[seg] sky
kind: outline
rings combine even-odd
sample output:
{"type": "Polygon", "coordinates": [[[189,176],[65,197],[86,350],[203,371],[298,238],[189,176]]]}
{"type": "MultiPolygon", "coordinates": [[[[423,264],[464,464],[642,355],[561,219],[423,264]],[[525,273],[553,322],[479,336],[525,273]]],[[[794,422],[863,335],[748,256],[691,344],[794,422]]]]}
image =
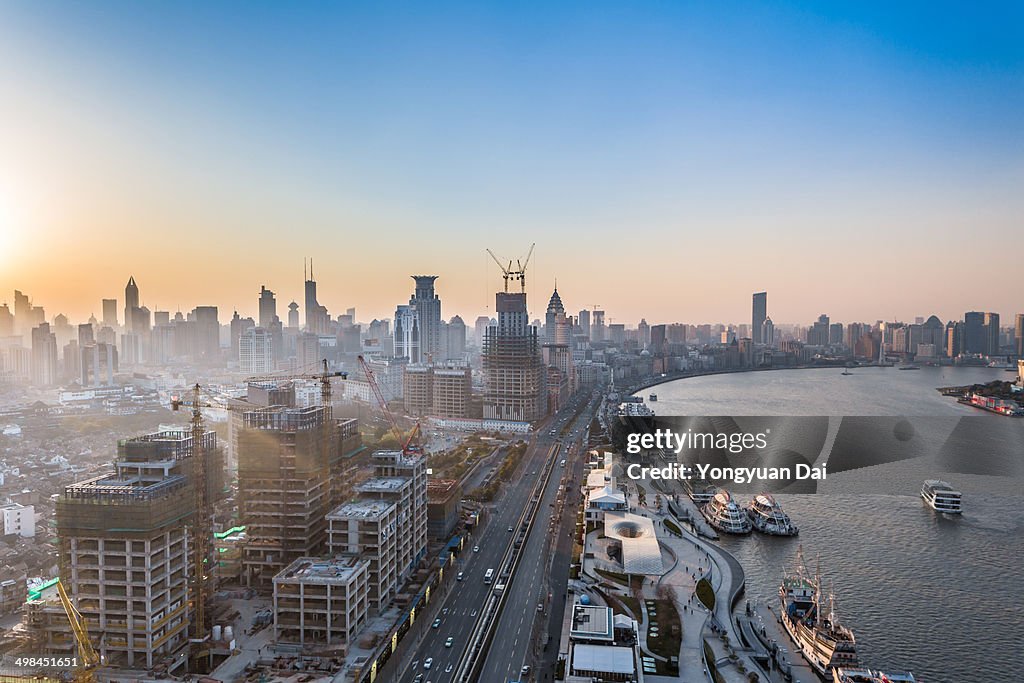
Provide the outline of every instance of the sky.
{"type": "Polygon", "coordinates": [[[614,323],[748,321],[751,292],[768,290],[769,314],[778,322],[809,322],[824,311],[835,320],[909,319],[934,313],[947,320],[969,310],[1024,313],[1019,257],[1024,211],[1024,3],[637,2],[493,3],[56,2],[0,3],[0,304],[22,289],[47,310],[82,320],[112,296],[122,304],[124,283],[133,274],[148,308],[173,311],[208,304],[254,316],[260,284],[278,292],[279,308],[302,297],[302,260],[312,255],[322,303],[335,315],[354,305],[359,320],[390,316],[412,294],[411,274],[437,274],[444,316],[489,314],[502,278],[486,247],[508,260],[537,247],[527,275],[531,312],[542,315],[555,280],[568,310],[602,307],[614,323]]]}

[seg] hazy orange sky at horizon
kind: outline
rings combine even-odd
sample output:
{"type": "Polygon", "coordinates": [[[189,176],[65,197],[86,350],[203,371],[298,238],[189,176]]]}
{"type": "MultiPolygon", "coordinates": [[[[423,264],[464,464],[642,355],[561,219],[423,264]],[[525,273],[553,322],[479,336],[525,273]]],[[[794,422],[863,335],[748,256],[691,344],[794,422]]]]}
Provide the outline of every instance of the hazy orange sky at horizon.
{"type": "Polygon", "coordinates": [[[432,5],[429,11],[347,7],[254,7],[242,13],[213,5],[181,12],[172,4],[94,5],[5,5],[0,13],[0,304],[20,289],[47,311],[81,321],[101,311],[101,298],[123,299],[124,283],[133,275],[150,310],[187,311],[198,305],[217,305],[222,323],[234,312],[254,317],[261,284],[276,292],[282,319],[289,301],[302,302],[302,259],[313,255],[321,302],[335,316],[354,306],[360,321],[389,317],[413,292],[412,274],[435,274],[444,317],[489,315],[502,278],[484,248],[514,259],[538,243],[528,276],[530,313],[541,318],[556,279],[568,312],[600,306],[612,322],[748,322],[753,291],[768,291],[768,314],[778,323],[808,324],[823,312],[837,321],[913,320],[916,315],[958,320],[966,310],[998,311],[1008,323],[1024,307],[1017,257],[1024,205],[1024,51],[1010,26],[962,8],[928,14],[893,9],[882,18],[856,6],[809,12],[797,7],[549,7],[540,20],[524,8],[432,5]]]}

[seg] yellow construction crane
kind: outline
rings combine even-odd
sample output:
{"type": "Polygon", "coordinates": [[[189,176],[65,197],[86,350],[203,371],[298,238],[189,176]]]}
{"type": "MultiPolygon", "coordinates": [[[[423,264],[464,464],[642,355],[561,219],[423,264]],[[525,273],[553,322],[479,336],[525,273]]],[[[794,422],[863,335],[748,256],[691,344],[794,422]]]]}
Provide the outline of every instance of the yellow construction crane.
{"type": "Polygon", "coordinates": [[[56,584],[61,602],[68,618],[76,641],[81,661],[78,667],[73,673],[73,680],[77,683],[96,683],[95,668],[100,664],[100,659],[91,643],[88,632],[87,623],[85,619],[71,601],[60,580],[56,584]]]}

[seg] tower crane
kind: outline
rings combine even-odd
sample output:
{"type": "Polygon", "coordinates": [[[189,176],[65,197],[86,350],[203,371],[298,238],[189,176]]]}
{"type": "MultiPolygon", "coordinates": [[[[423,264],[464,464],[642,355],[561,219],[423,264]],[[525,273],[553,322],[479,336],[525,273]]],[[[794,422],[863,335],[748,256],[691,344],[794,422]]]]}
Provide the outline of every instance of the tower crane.
{"type": "Polygon", "coordinates": [[[359,355],[358,360],[377,401],[388,422],[391,429],[398,443],[402,444],[401,448],[404,455],[409,455],[423,457],[423,449],[419,441],[422,426],[418,420],[408,437],[404,439],[397,421],[381,391],[374,373],[363,356],[359,355]]]}
{"type": "Polygon", "coordinates": [[[509,280],[519,280],[522,293],[525,293],[526,283],[526,269],[531,258],[535,247],[535,242],[531,245],[525,260],[521,261],[516,258],[515,265],[515,270],[511,259],[506,267],[490,249],[486,250],[488,253],[503,272],[504,286],[505,293],[509,293],[509,280]]]}
{"type": "MultiPolygon", "coordinates": [[[[207,621],[206,604],[212,592],[204,566],[210,554],[212,531],[213,506],[207,486],[206,455],[203,442],[205,431],[202,409],[211,407],[222,408],[229,411],[235,409],[229,404],[223,405],[203,399],[203,392],[214,394],[209,388],[196,383],[192,387],[190,400],[175,396],[171,398],[171,409],[176,412],[183,406],[192,408],[191,422],[193,476],[195,497],[195,512],[192,525],[196,557],[190,582],[195,617],[192,623],[192,642],[201,642],[209,631],[207,621]]],[[[255,376],[247,378],[246,382],[306,379],[314,379],[320,382],[321,400],[327,412],[325,420],[330,418],[331,378],[336,377],[347,378],[347,372],[330,372],[327,360],[323,358],[322,371],[318,373],[255,376]]],[[[322,439],[324,450],[329,447],[328,439],[322,439]]],[[[229,401],[235,397],[219,395],[229,401]]]]}

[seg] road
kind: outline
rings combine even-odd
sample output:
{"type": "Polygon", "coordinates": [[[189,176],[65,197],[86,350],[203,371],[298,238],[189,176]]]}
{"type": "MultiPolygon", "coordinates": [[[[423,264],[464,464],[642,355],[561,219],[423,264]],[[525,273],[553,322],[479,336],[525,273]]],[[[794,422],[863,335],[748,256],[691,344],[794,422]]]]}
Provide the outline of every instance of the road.
{"type": "MultiPolygon", "coordinates": [[[[519,534],[518,523],[530,499],[538,479],[543,473],[543,467],[557,443],[562,426],[570,419],[578,406],[570,403],[534,436],[523,457],[523,462],[513,481],[506,486],[504,495],[492,509],[484,526],[467,539],[465,550],[457,558],[452,571],[447,571],[440,604],[435,600],[433,605],[417,619],[409,636],[417,643],[414,647],[406,646],[382,670],[383,680],[413,683],[419,673],[423,675],[421,680],[436,683],[451,680],[485,600],[500,580],[498,567],[508,548],[519,534]],[[484,584],[484,576],[488,568],[495,568],[494,584],[484,584]],[[454,576],[459,570],[464,574],[460,582],[454,576]],[[432,658],[430,669],[424,668],[427,658],[432,658]],[[447,638],[452,638],[452,646],[446,647],[447,638]],[[433,626],[435,617],[439,622],[437,628],[433,626]],[[479,546],[479,552],[473,552],[473,546],[479,546]],[[557,430],[555,435],[550,434],[551,429],[557,430]]],[[[547,526],[544,522],[541,533],[531,533],[527,541],[528,552],[521,563],[512,590],[530,584],[518,575],[528,566],[540,564],[543,549],[529,546],[547,533],[547,526]]],[[[562,470],[556,467],[547,490],[556,490],[562,470]]],[[[533,601],[531,617],[536,613],[536,596],[534,592],[526,598],[533,601]]],[[[544,501],[541,512],[544,519],[552,514],[544,501]]],[[[518,595],[513,593],[516,599],[511,610],[522,609],[518,595]]],[[[523,638],[517,651],[524,654],[527,642],[523,638]]],[[[590,412],[584,410],[584,425],[588,424],[590,412]]],[[[536,574],[536,567],[528,569],[536,574]]]]}
{"type": "MultiPolygon", "coordinates": [[[[579,444],[592,418],[596,403],[592,402],[574,421],[569,430],[570,435],[560,457],[567,460],[567,469],[556,466],[542,495],[536,518],[517,568],[516,575],[500,616],[491,646],[486,658],[479,681],[507,681],[520,679],[523,665],[531,665],[531,676],[522,676],[523,680],[552,680],[551,669],[537,666],[534,635],[541,644],[547,632],[552,638],[547,650],[557,650],[560,632],[569,562],[571,558],[571,533],[575,526],[575,514],[578,507],[578,490],[584,457],[580,453],[583,447],[579,444]],[[570,483],[573,504],[567,506],[559,516],[556,501],[566,482],[570,483]],[[557,573],[548,575],[552,552],[565,554],[556,565],[557,573]],[[565,517],[569,518],[568,525],[563,525],[565,517]]],[[[560,432],[570,415],[556,420],[551,426],[560,432]]]]}

